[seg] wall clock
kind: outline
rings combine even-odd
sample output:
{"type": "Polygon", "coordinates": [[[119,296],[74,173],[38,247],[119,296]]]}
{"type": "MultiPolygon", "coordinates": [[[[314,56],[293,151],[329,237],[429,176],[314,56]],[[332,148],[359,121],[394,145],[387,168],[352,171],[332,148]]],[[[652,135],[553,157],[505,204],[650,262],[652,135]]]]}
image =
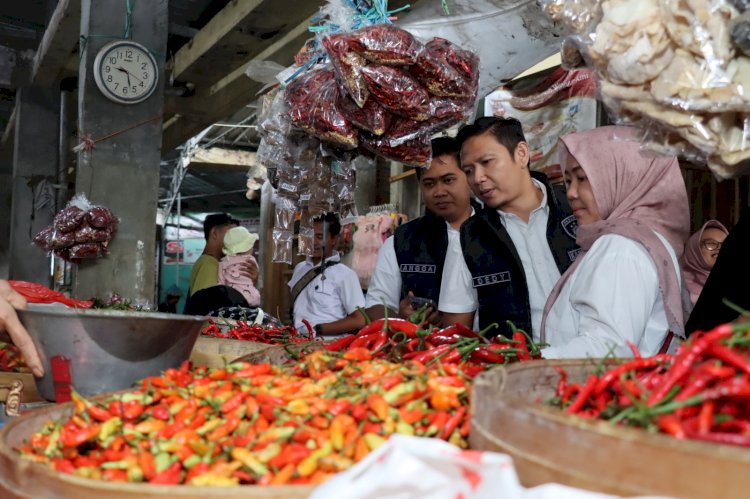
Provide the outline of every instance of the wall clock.
{"type": "Polygon", "coordinates": [[[158,66],[154,57],[144,46],[129,40],[117,40],[107,44],[101,48],[95,59],[93,68],[95,81],[99,89],[108,99],[121,104],[135,104],[143,101],[152,95],[158,85],[158,66]]]}

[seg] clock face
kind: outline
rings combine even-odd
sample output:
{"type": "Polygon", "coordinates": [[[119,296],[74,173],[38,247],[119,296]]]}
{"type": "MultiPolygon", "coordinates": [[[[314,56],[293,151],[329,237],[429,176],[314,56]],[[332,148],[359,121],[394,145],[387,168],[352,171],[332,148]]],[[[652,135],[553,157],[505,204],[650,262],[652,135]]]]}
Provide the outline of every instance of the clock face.
{"type": "Polygon", "coordinates": [[[122,40],[108,43],[98,53],[94,63],[94,75],[97,86],[107,98],[119,103],[130,104],[141,102],[148,98],[155,90],[158,82],[158,67],[155,59],[146,48],[135,42],[122,40]]]}

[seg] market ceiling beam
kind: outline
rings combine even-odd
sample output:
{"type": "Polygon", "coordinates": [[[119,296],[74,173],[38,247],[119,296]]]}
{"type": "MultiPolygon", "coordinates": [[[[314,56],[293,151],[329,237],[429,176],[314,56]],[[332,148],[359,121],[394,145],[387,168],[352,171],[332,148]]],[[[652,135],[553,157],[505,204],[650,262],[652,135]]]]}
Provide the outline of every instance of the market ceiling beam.
{"type": "MultiPolygon", "coordinates": [[[[172,72],[172,79],[191,81],[194,76],[190,71],[203,66],[212,58],[216,63],[214,55],[215,49],[231,44],[231,38],[236,37],[238,27],[248,20],[255,9],[261,4],[263,0],[233,0],[220,11],[177,52],[174,57],[174,66],[172,72]]],[[[242,29],[238,29],[241,34],[242,29]]],[[[214,74],[216,70],[214,65],[214,74]]]]}
{"type": "Polygon", "coordinates": [[[79,40],[81,15],[81,0],[59,0],[48,24],[34,58],[31,78],[33,83],[42,87],[51,85],[62,78],[62,74],[79,40]]]}
{"type": "Polygon", "coordinates": [[[213,85],[197,86],[195,95],[186,98],[178,97],[168,97],[165,102],[165,116],[171,117],[166,119],[163,134],[162,150],[167,151],[172,150],[210,124],[228,117],[257,98],[256,93],[264,86],[244,75],[244,69],[251,60],[271,60],[285,66],[290,65],[293,61],[294,56],[307,39],[311,36],[307,29],[310,19],[317,11],[319,6],[314,2],[304,2],[303,7],[298,4],[294,10],[298,14],[301,10],[306,14],[297,24],[267,40],[264,47],[253,47],[258,50],[250,59],[246,59],[227,74],[221,75],[213,85]],[[177,114],[181,116],[177,119],[170,119],[177,114]]]}

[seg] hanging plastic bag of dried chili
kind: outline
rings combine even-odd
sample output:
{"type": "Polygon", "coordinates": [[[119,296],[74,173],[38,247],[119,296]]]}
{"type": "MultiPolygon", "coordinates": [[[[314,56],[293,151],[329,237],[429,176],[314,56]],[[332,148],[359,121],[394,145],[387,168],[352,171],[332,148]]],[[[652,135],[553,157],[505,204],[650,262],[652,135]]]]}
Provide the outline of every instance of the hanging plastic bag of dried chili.
{"type": "Polygon", "coordinates": [[[431,94],[442,97],[475,98],[477,94],[479,58],[473,53],[459,48],[447,40],[440,38],[434,38],[425,45],[425,49],[421,52],[415,64],[410,67],[410,71],[431,94]]]}
{"type": "Polygon", "coordinates": [[[382,107],[394,114],[418,121],[424,121],[430,118],[430,98],[427,92],[416,79],[400,68],[382,65],[373,64],[363,68],[363,74],[367,82],[372,95],[382,107]]]}
{"type": "Polygon", "coordinates": [[[365,81],[361,72],[367,63],[365,58],[351,50],[350,43],[351,36],[346,33],[338,33],[322,39],[322,43],[326,50],[330,60],[338,76],[339,80],[348,94],[356,104],[360,108],[364,106],[369,96],[369,92],[365,81]]]}
{"type": "Polygon", "coordinates": [[[388,129],[392,120],[391,116],[383,107],[378,104],[374,98],[369,98],[361,109],[356,103],[346,95],[342,93],[337,103],[338,109],[352,124],[377,136],[383,135],[388,129]]]}
{"type": "Polygon", "coordinates": [[[363,28],[351,33],[349,41],[350,48],[373,63],[401,66],[413,64],[424,46],[408,32],[391,24],[381,24],[363,28]]]}
{"type": "Polygon", "coordinates": [[[432,158],[431,146],[429,136],[425,135],[420,135],[418,137],[395,146],[391,145],[388,137],[379,137],[363,136],[361,140],[361,145],[364,149],[386,158],[411,166],[428,168],[432,158]]]}
{"type": "Polygon", "coordinates": [[[340,94],[340,90],[335,78],[333,70],[327,68],[311,71],[298,77],[287,86],[286,91],[290,108],[290,116],[294,124],[306,132],[321,139],[346,148],[355,148],[358,144],[358,131],[343,115],[335,106],[340,94]]]}

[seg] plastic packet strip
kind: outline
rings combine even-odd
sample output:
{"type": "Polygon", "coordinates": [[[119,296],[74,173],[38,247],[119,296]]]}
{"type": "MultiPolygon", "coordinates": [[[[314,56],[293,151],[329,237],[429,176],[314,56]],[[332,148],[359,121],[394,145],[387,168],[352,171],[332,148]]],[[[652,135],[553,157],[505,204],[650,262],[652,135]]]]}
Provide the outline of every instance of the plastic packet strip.
{"type": "Polygon", "coordinates": [[[304,228],[300,227],[298,238],[298,255],[304,255],[308,257],[312,257],[314,253],[315,236],[314,229],[310,227],[306,227],[304,228]]]}
{"type": "Polygon", "coordinates": [[[419,137],[395,146],[390,145],[389,140],[385,138],[368,137],[364,137],[362,141],[362,147],[367,150],[391,160],[399,162],[409,166],[421,167],[428,168],[432,158],[430,141],[428,136],[419,136],[419,137]]]}
{"type": "Polygon", "coordinates": [[[340,91],[332,70],[327,68],[309,72],[293,80],[286,90],[290,106],[290,117],[295,125],[311,135],[346,148],[355,148],[358,144],[358,131],[343,115],[336,106],[340,91]],[[303,81],[294,86],[299,79],[303,81]]]}
{"type": "Polygon", "coordinates": [[[415,78],[399,68],[383,65],[371,64],[363,69],[363,74],[368,84],[372,95],[382,107],[394,114],[418,121],[424,121],[430,118],[430,98],[428,93],[415,78]]]}
{"type": "Polygon", "coordinates": [[[368,99],[361,108],[352,100],[346,95],[341,95],[337,102],[337,106],[340,112],[354,125],[375,135],[383,135],[387,130],[391,122],[391,115],[373,98],[368,99]]]}
{"type": "Polygon", "coordinates": [[[416,61],[419,54],[423,49],[422,44],[418,41],[407,31],[390,24],[377,24],[352,32],[349,38],[350,48],[370,61],[377,63],[398,66],[411,65],[416,61]]]}
{"type": "Polygon", "coordinates": [[[351,35],[346,33],[338,33],[322,39],[322,44],[327,52],[332,65],[335,70],[339,80],[346,91],[346,93],[358,107],[363,107],[368,99],[369,93],[366,83],[362,75],[362,68],[367,64],[367,60],[362,56],[351,50],[350,45],[350,41],[351,35]]]}
{"type": "Polygon", "coordinates": [[[285,263],[291,265],[293,258],[293,244],[294,236],[291,231],[280,230],[274,229],[272,232],[272,238],[274,245],[272,260],[276,263],[285,263]]]}
{"type": "Polygon", "coordinates": [[[343,225],[349,224],[357,222],[359,216],[356,204],[353,199],[347,200],[341,202],[340,206],[338,211],[340,216],[340,223],[343,225]]]}
{"type": "Polygon", "coordinates": [[[297,204],[292,200],[286,197],[278,196],[276,200],[275,209],[275,218],[274,229],[290,231],[293,230],[296,212],[297,208],[297,204]]]}

